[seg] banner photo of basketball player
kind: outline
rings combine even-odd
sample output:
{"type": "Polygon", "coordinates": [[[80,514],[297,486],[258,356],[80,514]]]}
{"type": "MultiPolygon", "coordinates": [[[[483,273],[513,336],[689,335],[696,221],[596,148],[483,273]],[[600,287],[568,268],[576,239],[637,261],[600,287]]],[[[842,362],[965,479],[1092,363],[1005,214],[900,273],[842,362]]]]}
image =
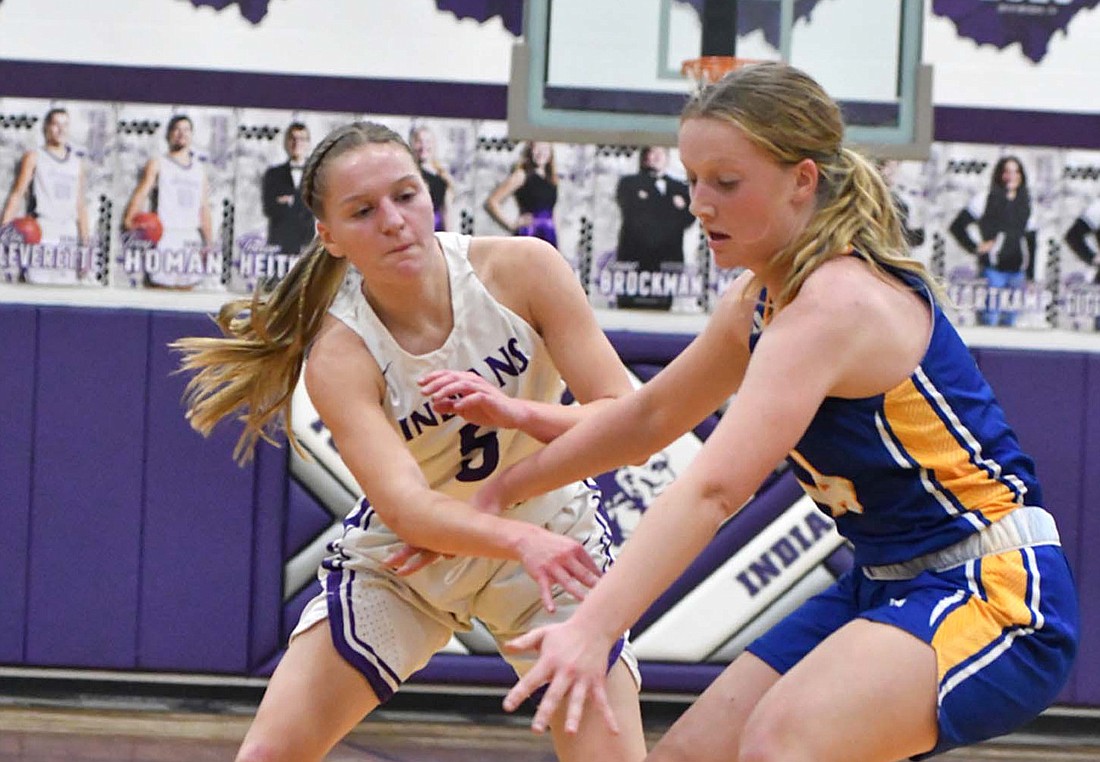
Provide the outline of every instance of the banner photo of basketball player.
{"type": "Polygon", "coordinates": [[[942,256],[947,288],[957,310],[957,324],[1038,329],[1048,328],[1053,314],[1053,293],[1046,286],[1046,260],[1056,193],[1056,151],[966,144],[937,144],[932,146],[932,160],[936,163],[934,224],[928,226],[933,232],[933,257],[942,256]]]}
{"type": "Polygon", "coordinates": [[[111,284],[122,287],[184,290],[223,291],[229,276],[229,255],[234,215],[234,150],[236,142],[236,112],[225,108],[132,104],[119,107],[118,134],[118,163],[113,198],[119,211],[111,260],[111,284]]]}
{"type": "Polygon", "coordinates": [[[1058,220],[1051,245],[1050,269],[1058,306],[1057,327],[1086,331],[1100,330],[1100,151],[1066,150],[1061,153],[1062,161],[1061,181],[1062,195],[1058,220]]]}
{"type": "Polygon", "coordinates": [[[506,122],[487,120],[478,123],[473,169],[474,192],[480,201],[475,209],[474,228],[479,235],[514,235],[539,237],[556,247],[580,278],[588,252],[588,222],[591,199],[591,147],[538,141],[513,142],[507,136],[506,122]]]}
{"type": "Polygon", "coordinates": [[[352,114],[303,112],[262,109],[240,109],[238,113],[237,136],[234,148],[234,218],[227,286],[231,292],[252,293],[259,282],[269,289],[286,275],[315,235],[315,219],[301,197],[300,187],[305,163],[316,144],[332,130],[355,119],[352,114]]]}
{"type": "Polygon", "coordinates": [[[0,187],[5,195],[0,216],[0,276],[5,282],[57,286],[102,286],[106,280],[106,253],[112,214],[111,196],[116,109],[114,104],[95,102],[57,102],[52,100],[0,98],[0,187]]]}
{"type": "Polygon", "coordinates": [[[475,194],[473,176],[474,157],[477,135],[477,124],[474,120],[430,118],[389,115],[366,115],[363,119],[381,123],[398,133],[407,141],[415,156],[432,200],[435,230],[471,233],[474,226],[474,207],[480,203],[475,194]]]}
{"type": "Polygon", "coordinates": [[[595,305],[623,309],[657,310],[691,314],[704,312],[707,306],[709,257],[690,207],[690,195],[680,167],[677,150],[661,146],[631,147],[599,146],[596,158],[594,229],[594,257],[590,280],[590,294],[595,305]]]}

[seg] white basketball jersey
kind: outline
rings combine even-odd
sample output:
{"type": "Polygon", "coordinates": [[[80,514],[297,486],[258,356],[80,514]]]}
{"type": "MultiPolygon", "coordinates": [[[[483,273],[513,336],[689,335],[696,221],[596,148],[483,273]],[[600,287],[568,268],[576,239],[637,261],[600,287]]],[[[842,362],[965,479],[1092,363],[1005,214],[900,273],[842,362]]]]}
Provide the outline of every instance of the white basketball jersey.
{"type": "MultiPolygon", "coordinates": [[[[444,417],[434,411],[415,381],[430,371],[440,369],[473,370],[512,397],[555,404],[560,403],[565,386],[540,336],[528,323],[500,303],[486,289],[467,260],[470,236],[441,232],[436,234],[447,264],[452,294],[453,329],[443,346],[424,355],[412,355],[401,348],[370,307],[360,290],[361,276],[353,269],[329,311],[361,336],[382,371],[388,388],[384,408],[433,489],[460,499],[468,498],[488,477],[544,446],[539,441],[519,431],[476,426],[457,416],[444,417]]],[[[510,517],[541,524],[559,512],[579,488],[577,483],[532,499],[511,510],[510,517]]]]}
{"type": "Polygon", "coordinates": [[[43,227],[60,228],[71,225],[72,235],[76,235],[77,205],[80,188],[80,159],[72,149],[68,147],[64,158],[60,159],[43,147],[36,149],[36,159],[32,185],[35,202],[35,213],[43,227]]]}
{"type": "Polygon", "coordinates": [[[23,271],[24,280],[29,283],[73,285],[79,282],[80,253],[77,249],[78,239],[77,211],[81,169],[79,156],[71,147],[67,147],[64,158],[59,158],[43,147],[35,149],[36,158],[31,190],[34,200],[35,215],[42,231],[42,244],[23,271]]]}
{"type": "Polygon", "coordinates": [[[187,166],[182,165],[166,155],[160,158],[157,185],[157,212],[165,230],[190,231],[196,231],[199,226],[205,176],[203,167],[197,158],[193,157],[187,166]]]}

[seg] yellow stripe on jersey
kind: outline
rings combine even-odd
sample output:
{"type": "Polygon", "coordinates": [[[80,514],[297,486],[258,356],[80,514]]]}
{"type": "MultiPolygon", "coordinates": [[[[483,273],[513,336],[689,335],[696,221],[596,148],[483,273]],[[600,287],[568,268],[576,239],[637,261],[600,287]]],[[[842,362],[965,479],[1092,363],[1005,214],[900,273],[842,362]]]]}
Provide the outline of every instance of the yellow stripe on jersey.
{"type": "Polygon", "coordinates": [[[981,585],[985,594],[985,599],[974,593],[965,604],[948,613],[934,635],[931,643],[936,653],[941,696],[949,691],[953,686],[981,668],[1009,645],[1015,637],[1014,633],[1005,634],[1005,629],[1020,628],[1019,634],[1029,633],[1034,614],[1027,604],[1028,573],[1024,563],[1026,553],[1016,550],[981,558],[980,562],[981,585]],[[989,654],[967,666],[946,685],[942,685],[945,677],[951,670],[969,660],[998,640],[1005,640],[1002,647],[993,649],[989,654]]]}
{"type": "Polygon", "coordinates": [[[951,504],[944,494],[935,494],[940,489],[954,496],[956,505],[968,506],[979,512],[991,523],[1020,505],[1016,494],[1001,477],[1000,465],[985,458],[980,451],[975,455],[960,443],[960,439],[978,449],[975,438],[941,400],[948,419],[947,424],[912,379],[908,379],[884,395],[884,414],[894,438],[887,446],[896,446],[920,467],[931,472],[936,483],[925,481],[925,488],[945,506],[951,504]]]}

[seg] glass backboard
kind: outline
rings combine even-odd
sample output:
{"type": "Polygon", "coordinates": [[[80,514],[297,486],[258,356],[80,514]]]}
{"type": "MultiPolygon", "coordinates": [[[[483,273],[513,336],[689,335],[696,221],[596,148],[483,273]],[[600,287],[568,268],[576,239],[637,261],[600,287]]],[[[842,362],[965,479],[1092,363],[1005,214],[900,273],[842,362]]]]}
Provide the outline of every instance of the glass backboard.
{"type": "Polygon", "coordinates": [[[706,3],[725,2],[736,21],[736,34],[730,34],[729,53],[752,60],[784,60],[809,72],[841,104],[848,127],[847,141],[883,158],[925,158],[931,141],[931,70],[920,63],[922,0],[526,0],[524,40],[514,47],[509,94],[509,131],[511,138],[635,145],[674,144],[678,114],[694,83],[680,72],[683,61],[701,56],[704,36],[706,3]]]}

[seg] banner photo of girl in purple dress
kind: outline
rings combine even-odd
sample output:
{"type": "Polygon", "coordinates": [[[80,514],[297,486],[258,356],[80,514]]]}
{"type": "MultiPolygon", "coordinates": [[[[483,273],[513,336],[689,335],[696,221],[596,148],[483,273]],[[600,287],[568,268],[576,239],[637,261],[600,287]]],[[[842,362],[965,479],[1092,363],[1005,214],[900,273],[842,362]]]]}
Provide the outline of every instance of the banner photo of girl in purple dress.
{"type": "Polygon", "coordinates": [[[661,146],[624,147],[603,146],[597,151],[595,185],[595,227],[593,237],[595,257],[590,278],[590,297],[596,306],[696,314],[704,312],[707,305],[707,253],[697,224],[690,210],[690,194],[680,166],[677,150],[661,146]]]}
{"type": "Polygon", "coordinates": [[[1044,221],[1048,226],[1056,190],[1054,169],[1055,151],[963,144],[934,145],[933,158],[937,163],[936,203],[938,207],[937,245],[942,247],[947,287],[957,309],[958,324],[1000,327],[1047,328],[1052,312],[1053,294],[1045,287],[1046,267],[1046,237],[1039,230],[1044,221]]]}
{"type": "Polygon", "coordinates": [[[1060,233],[1052,244],[1052,264],[1057,266],[1058,327],[1074,330],[1092,331],[1100,330],[1100,151],[1067,150],[1062,153],[1062,196],[1060,223],[1056,228],[1060,233]]]}
{"type": "Polygon", "coordinates": [[[107,252],[112,211],[111,196],[116,109],[114,104],[95,102],[58,102],[49,100],[0,98],[0,188],[4,193],[0,216],[0,277],[4,282],[56,286],[102,286],[106,282],[107,252]]]}
{"type": "Polygon", "coordinates": [[[518,157],[511,166],[509,171],[491,191],[485,201],[485,210],[499,226],[513,235],[539,237],[557,248],[558,238],[555,211],[558,201],[559,178],[556,165],[554,145],[548,142],[531,141],[520,144],[518,157]],[[509,217],[504,208],[505,200],[511,200],[515,207],[514,214],[509,217]]]}
{"type": "Polygon", "coordinates": [[[478,202],[474,191],[473,174],[474,156],[477,137],[477,122],[473,120],[379,116],[369,118],[392,127],[406,138],[418,161],[421,173],[431,195],[437,231],[472,232],[474,225],[474,208],[478,202]]]}
{"type": "Polygon", "coordinates": [[[236,111],[227,108],[134,104],[119,106],[117,172],[115,176],[114,201],[119,213],[112,243],[111,284],[122,287],[181,290],[223,291],[229,278],[229,257],[234,210],[234,159],[237,119],[236,111]]]}
{"type": "Polygon", "coordinates": [[[484,200],[475,219],[475,227],[479,234],[500,233],[540,238],[555,246],[580,278],[588,260],[588,211],[591,203],[592,147],[588,146],[537,141],[513,142],[506,135],[507,126],[504,122],[486,121],[480,123],[474,165],[474,182],[477,195],[484,200]]]}
{"type": "Polygon", "coordinates": [[[228,285],[229,291],[250,294],[261,281],[269,289],[289,271],[314,236],[314,218],[300,196],[300,186],[305,162],[317,141],[335,127],[353,120],[354,115],[266,109],[240,109],[234,153],[234,221],[228,285]]]}

